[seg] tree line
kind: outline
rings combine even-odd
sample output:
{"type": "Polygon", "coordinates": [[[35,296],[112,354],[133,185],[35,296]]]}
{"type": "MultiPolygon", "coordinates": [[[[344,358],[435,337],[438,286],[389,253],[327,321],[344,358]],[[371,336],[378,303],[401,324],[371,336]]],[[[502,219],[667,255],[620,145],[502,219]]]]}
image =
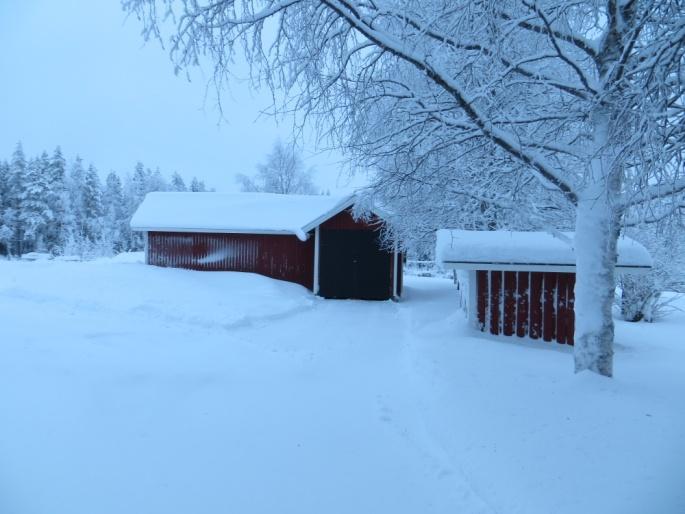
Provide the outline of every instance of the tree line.
{"type": "Polygon", "coordinates": [[[124,251],[137,251],[143,248],[142,236],[131,231],[129,224],[131,217],[147,193],[154,191],[186,191],[201,192],[206,190],[204,182],[194,177],[188,187],[179,173],[174,172],[168,180],[157,167],[154,171],[139,161],[131,172],[123,175],[111,170],[103,181],[94,164],[86,165],[79,155],[68,163],[58,145],[51,155],[44,151],[35,157],[27,158],[19,142],[9,160],[0,160],[0,255],[15,257],[31,252],[43,252],[55,255],[76,255],[83,257],[110,255],[124,251]]]}

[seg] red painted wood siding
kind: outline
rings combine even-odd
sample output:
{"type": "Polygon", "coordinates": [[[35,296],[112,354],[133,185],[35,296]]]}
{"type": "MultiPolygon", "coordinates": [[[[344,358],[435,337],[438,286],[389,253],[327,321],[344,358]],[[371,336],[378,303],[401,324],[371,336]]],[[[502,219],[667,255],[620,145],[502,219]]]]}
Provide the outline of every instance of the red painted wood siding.
{"type": "Polygon", "coordinates": [[[557,273],[543,273],[543,327],[542,325],[543,340],[549,342],[556,339],[556,320],[557,306],[555,301],[557,281],[557,273]]]}
{"type": "Polygon", "coordinates": [[[477,280],[477,314],[478,326],[481,331],[484,331],[488,321],[488,307],[489,285],[488,287],[489,279],[489,273],[486,271],[480,270],[476,272],[477,280]]]}
{"type": "Polygon", "coordinates": [[[517,273],[508,271],[504,273],[503,323],[503,334],[509,336],[514,335],[516,328],[516,321],[517,313],[516,309],[517,293],[517,273]]]}
{"type": "Polygon", "coordinates": [[[530,277],[528,273],[517,273],[516,323],[516,334],[520,337],[524,337],[528,334],[529,320],[529,279],[530,277]]]}
{"type": "Polygon", "coordinates": [[[541,338],[547,342],[556,341],[561,344],[573,344],[574,318],[574,297],[575,273],[481,271],[476,271],[476,317],[479,328],[485,332],[486,328],[492,334],[516,335],[520,337],[541,338]]]}
{"type": "Polygon", "coordinates": [[[148,263],[164,267],[174,267],[205,271],[238,271],[258,273],[269,277],[298,283],[312,290],[313,281],[314,238],[310,236],[304,243],[294,236],[286,235],[232,234],[200,233],[148,232],[148,263]]]}
{"type": "Polygon", "coordinates": [[[528,334],[533,339],[537,339],[541,337],[542,333],[542,295],[543,273],[529,273],[529,280],[530,284],[529,293],[529,329],[528,334]]]}

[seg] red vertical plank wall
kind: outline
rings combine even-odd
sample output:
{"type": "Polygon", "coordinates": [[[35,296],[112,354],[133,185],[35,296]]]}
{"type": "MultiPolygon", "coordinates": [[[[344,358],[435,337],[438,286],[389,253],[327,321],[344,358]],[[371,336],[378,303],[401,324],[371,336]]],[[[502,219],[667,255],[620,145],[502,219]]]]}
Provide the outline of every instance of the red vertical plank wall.
{"type": "Polygon", "coordinates": [[[516,323],[516,333],[518,337],[525,337],[528,333],[529,321],[529,283],[530,273],[517,273],[517,301],[516,310],[517,314],[516,323]]]}
{"type": "Polygon", "coordinates": [[[496,335],[501,332],[501,314],[502,284],[502,271],[490,271],[490,293],[489,297],[490,303],[490,332],[496,335]]]}
{"type": "Polygon", "coordinates": [[[488,299],[489,293],[489,287],[488,282],[489,272],[487,271],[480,270],[476,272],[477,290],[476,294],[477,308],[477,314],[478,326],[483,332],[487,322],[487,312],[489,303],[488,299]]]}
{"type": "Polygon", "coordinates": [[[542,338],[547,342],[556,341],[562,344],[573,344],[574,316],[574,297],[575,273],[537,272],[507,272],[478,270],[476,274],[476,297],[477,321],[480,329],[495,334],[514,335],[536,339],[542,338]]]}
{"type": "Polygon", "coordinates": [[[503,320],[502,331],[504,335],[510,336],[514,334],[516,322],[516,305],[517,283],[517,272],[507,271],[504,274],[504,286],[503,290],[504,294],[503,303],[503,320]]]}
{"type": "Polygon", "coordinates": [[[556,291],[557,279],[556,273],[543,273],[543,319],[542,332],[544,341],[549,342],[555,339],[556,335],[556,300],[555,295],[556,291]]]}
{"type": "Polygon", "coordinates": [[[556,327],[556,341],[562,344],[566,344],[568,339],[567,326],[567,293],[568,281],[567,274],[559,273],[557,277],[557,304],[556,327]]]}
{"type": "Polygon", "coordinates": [[[529,331],[529,336],[533,339],[539,339],[542,334],[542,290],[543,274],[534,272],[529,274],[530,278],[529,310],[530,314],[529,331]]]}

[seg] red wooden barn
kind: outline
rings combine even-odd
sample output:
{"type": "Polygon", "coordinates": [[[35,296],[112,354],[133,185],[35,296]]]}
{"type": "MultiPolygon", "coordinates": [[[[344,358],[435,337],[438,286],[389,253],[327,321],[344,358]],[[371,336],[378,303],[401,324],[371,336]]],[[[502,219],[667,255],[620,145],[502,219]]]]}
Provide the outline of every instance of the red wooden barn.
{"type": "MultiPolygon", "coordinates": [[[[549,233],[533,232],[439,230],[437,236],[436,259],[444,269],[465,270],[459,285],[466,294],[465,301],[469,319],[477,329],[497,335],[524,337],[573,345],[574,319],[575,254],[572,245],[573,233],[566,233],[555,236],[549,233]]],[[[644,272],[651,268],[651,258],[644,247],[630,238],[621,237],[618,244],[617,271],[635,273],[644,272]]]]}
{"type": "Polygon", "coordinates": [[[254,272],[274,278],[298,283],[326,298],[347,298],[381,300],[399,297],[402,289],[402,263],[400,253],[384,248],[378,236],[384,220],[374,215],[369,220],[355,219],[352,213],[354,197],[339,198],[327,196],[285,195],[262,193],[165,193],[149,193],[131,220],[131,229],[144,233],[146,264],[209,271],[233,271],[254,272]]]}

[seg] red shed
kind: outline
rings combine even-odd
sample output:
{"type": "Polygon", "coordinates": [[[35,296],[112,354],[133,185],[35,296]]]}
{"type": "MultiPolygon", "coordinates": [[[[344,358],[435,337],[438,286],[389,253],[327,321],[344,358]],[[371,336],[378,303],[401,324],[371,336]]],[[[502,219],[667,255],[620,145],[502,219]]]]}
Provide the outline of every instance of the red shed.
{"type": "MultiPolygon", "coordinates": [[[[573,233],[560,233],[555,236],[549,233],[532,232],[439,230],[437,235],[436,260],[444,269],[465,270],[459,285],[465,293],[464,301],[470,322],[479,330],[497,335],[525,337],[573,345],[574,321],[575,254],[573,248],[573,233]]],[[[622,237],[618,243],[617,272],[644,273],[651,268],[651,258],[644,247],[630,238],[622,237]]]]}
{"type": "Polygon", "coordinates": [[[324,196],[286,195],[263,193],[165,193],[149,193],[131,220],[132,229],[144,233],[146,264],[206,271],[238,271],[259,273],[273,278],[299,283],[322,297],[382,300],[400,297],[402,285],[401,255],[396,251],[389,250],[381,244],[379,231],[384,221],[374,214],[369,221],[353,218],[354,196],[340,198],[324,196]]]}

